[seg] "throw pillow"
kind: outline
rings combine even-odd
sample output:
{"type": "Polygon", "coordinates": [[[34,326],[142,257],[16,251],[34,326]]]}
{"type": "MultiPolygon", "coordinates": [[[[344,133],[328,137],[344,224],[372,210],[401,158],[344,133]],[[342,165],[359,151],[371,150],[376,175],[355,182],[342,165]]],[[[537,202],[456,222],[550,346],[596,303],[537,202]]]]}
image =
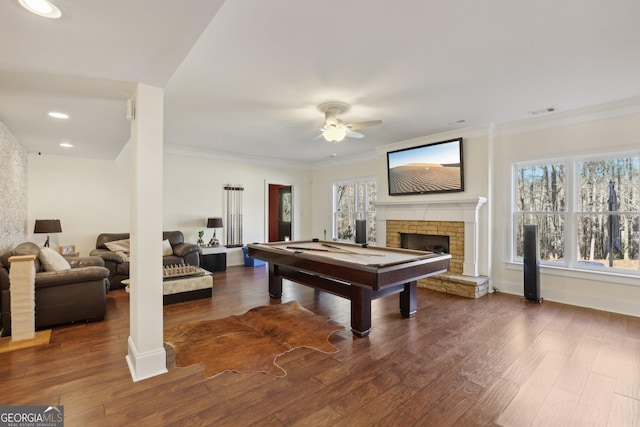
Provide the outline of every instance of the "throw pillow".
{"type": "Polygon", "coordinates": [[[45,271],[59,271],[71,269],[69,262],[60,254],[54,250],[47,247],[45,247],[40,249],[38,257],[44,266],[45,271]]]}
{"type": "Polygon", "coordinates": [[[163,240],[163,256],[168,256],[173,255],[173,251],[170,243],[169,240],[163,240]]]}
{"type": "Polygon", "coordinates": [[[110,242],[105,242],[105,245],[110,251],[115,252],[123,252],[128,254],[130,251],[130,239],[125,239],[123,240],[112,241],[110,242]]]}

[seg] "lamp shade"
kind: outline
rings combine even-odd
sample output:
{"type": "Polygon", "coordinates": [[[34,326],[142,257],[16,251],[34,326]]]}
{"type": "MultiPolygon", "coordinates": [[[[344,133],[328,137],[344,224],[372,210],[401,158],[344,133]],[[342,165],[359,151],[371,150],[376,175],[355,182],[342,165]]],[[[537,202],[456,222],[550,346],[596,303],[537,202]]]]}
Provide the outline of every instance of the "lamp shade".
{"type": "Polygon", "coordinates": [[[60,219],[49,219],[45,220],[35,220],[34,233],[58,233],[62,232],[60,219]]]}
{"type": "Polygon", "coordinates": [[[221,228],[223,227],[223,223],[222,218],[218,217],[213,217],[215,218],[208,218],[207,223],[207,228],[221,228]]]}

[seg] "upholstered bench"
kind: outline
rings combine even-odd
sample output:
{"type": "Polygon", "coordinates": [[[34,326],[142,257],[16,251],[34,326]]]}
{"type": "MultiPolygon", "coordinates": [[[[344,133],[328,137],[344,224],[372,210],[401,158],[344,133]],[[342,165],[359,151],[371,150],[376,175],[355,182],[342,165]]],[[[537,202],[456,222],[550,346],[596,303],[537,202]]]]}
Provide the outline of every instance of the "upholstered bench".
{"type": "Polygon", "coordinates": [[[210,272],[206,272],[203,276],[193,276],[167,279],[163,280],[163,303],[164,305],[203,298],[208,298],[212,296],[213,276],[210,272]]]}
{"type": "MultiPolygon", "coordinates": [[[[203,274],[190,276],[167,278],[163,279],[163,304],[165,305],[188,301],[203,298],[209,298],[212,296],[213,280],[213,274],[203,269],[203,274]]],[[[129,293],[130,279],[124,279],[121,284],[126,285],[126,291],[129,293]]]]}

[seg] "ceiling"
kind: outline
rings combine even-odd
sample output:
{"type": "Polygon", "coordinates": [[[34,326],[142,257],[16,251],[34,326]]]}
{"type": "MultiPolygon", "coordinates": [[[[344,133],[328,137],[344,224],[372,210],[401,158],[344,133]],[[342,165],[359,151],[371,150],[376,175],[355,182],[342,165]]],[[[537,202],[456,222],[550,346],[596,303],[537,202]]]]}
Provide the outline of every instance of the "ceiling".
{"type": "Polygon", "coordinates": [[[511,121],[531,117],[531,112],[551,107],[561,112],[640,96],[640,24],[640,3],[636,0],[484,0],[326,0],[321,2],[310,0],[112,0],[108,1],[52,0],[64,13],[59,20],[49,20],[26,12],[15,0],[4,0],[0,6],[0,118],[30,152],[108,159],[115,159],[130,138],[125,106],[137,82],[165,88],[165,145],[168,149],[306,163],[369,152],[375,147],[463,127],[511,121]],[[316,137],[325,117],[316,107],[327,100],[351,103],[351,111],[339,117],[349,123],[381,119],[384,124],[359,131],[366,137],[332,144],[316,137]],[[47,111],[64,111],[72,117],[64,121],[46,116],[47,111]],[[58,144],[67,141],[75,146],[66,150],[58,144]]]}

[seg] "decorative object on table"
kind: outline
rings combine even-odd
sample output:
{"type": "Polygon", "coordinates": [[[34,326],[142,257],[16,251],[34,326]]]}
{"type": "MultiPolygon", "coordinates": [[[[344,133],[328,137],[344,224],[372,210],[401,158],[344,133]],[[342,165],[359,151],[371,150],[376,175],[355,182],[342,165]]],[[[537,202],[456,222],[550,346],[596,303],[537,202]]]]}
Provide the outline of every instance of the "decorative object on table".
{"type": "Polygon", "coordinates": [[[79,254],[76,252],[76,248],[75,245],[60,245],[59,248],[59,253],[65,256],[76,256],[79,254]]]}
{"type": "Polygon", "coordinates": [[[175,367],[185,367],[199,363],[204,363],[204,376],[210,377],[226,371],[243,372],[262,372],[281,377],[286,376],[286,371],[276,364],[277,357],[299,347],[307,347],[325,353],[334,353],[339,350],[329,342],[329,338],[334,332],[344,329],[344,326],[329,324],[329,317],[318,315],[302,307],[295,300],[285,303],[254,308],[241,315],[220,319],[191,322],[170,328],[164,331],[164,341],[175,350],[175,367]]]}
{"type": "Polygon", "coordinates": [[[207,223],[207,228],[213,228],[214,230],[213,235],[209,242],[209,246],[217,246],[220,244],[218,239],[216,237],[216,229],[218,228],[222,228],[223,226],[223,222],[221,217],[215,217],[213,218],[208,218],[207,223]]]}
{"type": "Polygon", "coordinates": [[[47,219],[45,220],[36,220],[34,227],[34,234],[47,234],[47,238],[44,244],[44,247],[49,247],[50,238],[49,234],[54,233],[58,233],[62,232],[60,219],[47,219]]]}
{"type": "Polygon", "coordinates": [[[202,238],[204,234],[204,230],[203,232],[202,230],[198,232],[198,237],[199,237],[197,241],[198,246],[205,246],[204,242],[202,238]]]}
{"type": "Polygon", "coordinates": [[[194,275],[204,275],[205,271],[200,268],[195,266],[182,264],[176,265],[165,265],[163,268],[163,278],[167,278],[187,276],[194,275]]]}

